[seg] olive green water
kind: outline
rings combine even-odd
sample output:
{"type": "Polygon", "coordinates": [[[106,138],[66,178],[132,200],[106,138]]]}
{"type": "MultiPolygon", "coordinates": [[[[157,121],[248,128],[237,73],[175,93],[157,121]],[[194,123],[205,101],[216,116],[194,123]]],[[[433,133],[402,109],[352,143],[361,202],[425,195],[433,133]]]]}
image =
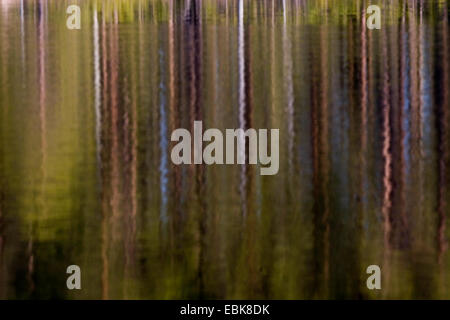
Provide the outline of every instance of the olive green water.
{"type": "Polygon", "coordinates": [[[0,298],[132,299],[213,298],[313,299],[318,298],[450,298],[450,259],[448,248],[450,202],[450,56],[449,3],[444,0],[426,1],[210,0],[162,1],[152,0],[94,1],[0,0],[0,298]],[[204,128],[280,128],[280,170],[276,176],[261,176],[257,165],[173,165],[170,158],[170,133],[177,128],[192,128],[194,120],[202,120],[204,128]],[[365,7],[375,3],[383,9],[381,30],[367,30],[365,7]],[[82,7],[81,31],[66,29],[66,7],[74,2],[82,7]],[[72,264],[81,266],[82,290],[66,289],[66,267],[72,264]],[[366,289],[366,267],[373,264],[381,266],[381,290],[366,289]]]}

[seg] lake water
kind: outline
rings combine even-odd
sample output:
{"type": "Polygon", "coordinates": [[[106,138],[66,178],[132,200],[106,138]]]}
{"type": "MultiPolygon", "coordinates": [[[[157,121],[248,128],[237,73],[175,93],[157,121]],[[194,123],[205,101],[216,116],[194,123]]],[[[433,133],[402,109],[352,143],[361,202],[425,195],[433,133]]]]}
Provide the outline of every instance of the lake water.
{"type": "Polygon", "coordinates": [[[203,0],[128,0],[94,1],[0,0],[0,298],[134,299],[213,298],[309,299],[340,298],[363,299],[450,298],[450,259],[448,248],[450,201],[450,3],[444,0],[425,1],[203,0]],[[202,120],[204,128],[280,128],[280,168],[277,175],[261,177],[259,165],[176,165],[172,164],[170,134],[177,128],[192,129],[194,120],[202,120]],[[82,290],[66,289],[66,268],[74,263],[82,269],[82,290]],[[66,6],[75,3],[81,6],[81,30],[66,29],[66,6]],[[365,10],[370,3],[381,6],[381,30],[368,30],[365,10]],[[368,265],[380,265],[382,290],[367,290],[368,265]]]}

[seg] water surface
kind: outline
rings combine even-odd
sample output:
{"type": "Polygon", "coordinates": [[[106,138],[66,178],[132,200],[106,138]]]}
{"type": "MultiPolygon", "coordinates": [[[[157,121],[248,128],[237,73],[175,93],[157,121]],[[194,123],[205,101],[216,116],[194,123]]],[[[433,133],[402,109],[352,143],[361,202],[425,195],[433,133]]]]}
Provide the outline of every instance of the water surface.
{"type": "Polygon", "coordinates": [[[320,298],[450,298],[450,258],[447,247],[449,233],[450,71],[449,4],[446,0],[418,1],[222,0],[128,0],[96,1],[0,0],[0,298],[134,299],[209,298],[315,299],[320,298]],[[258,165],[172,165],[170,133],[178,127],[192,129],[194,120],[202,120],[204,128],[280,128],[280,170],[276,176],[261,176],[258,165]],[[365,7],[377,3],[382,9],[382,30],[367,30],[365,7]],[[82,269],[82,291],[66,289],[66,268],[73,263],[82,269]],[[67,30],[65,9],[76,2],[82,10],[81,30],[67,30]],[[382,290],[368,291],[366,268],[374,263],[382,269],[382,290]]]}

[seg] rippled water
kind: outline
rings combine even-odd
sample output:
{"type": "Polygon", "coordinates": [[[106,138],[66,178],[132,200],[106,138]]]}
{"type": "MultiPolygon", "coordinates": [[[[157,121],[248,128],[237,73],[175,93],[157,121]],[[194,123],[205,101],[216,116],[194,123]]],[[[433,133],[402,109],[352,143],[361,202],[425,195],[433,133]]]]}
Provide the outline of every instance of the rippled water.
{"type": "Polygon", "coordinates": [[[0,298],[279,298],[450,298],[450,258],[448,253],[450,181],[449,164],[450,87],[449,5],[447,1],[407,1],[219,0],[158,1],[154,0],[92,1],[0,0],[0,298]],[[280,170],[276,176],[261,176],[256,165],[174,165],[170,158],[172,130],[182,127],[192,130],[194,120],[202,120],[204,128],[280,128],[280,170]],[[367,30],[365,7],[377,3],[382,9],[382,30],[367,30]],[[66,7],[75,2],[81,5],[82,19],[80,31],[66,29],[66,7]],[[382,267],[382,291],[366,289],[366,267],[373,264],[382,267]],[[66,268],[73,263],[82,269],[82,290],[66,290],[66,268]]]}

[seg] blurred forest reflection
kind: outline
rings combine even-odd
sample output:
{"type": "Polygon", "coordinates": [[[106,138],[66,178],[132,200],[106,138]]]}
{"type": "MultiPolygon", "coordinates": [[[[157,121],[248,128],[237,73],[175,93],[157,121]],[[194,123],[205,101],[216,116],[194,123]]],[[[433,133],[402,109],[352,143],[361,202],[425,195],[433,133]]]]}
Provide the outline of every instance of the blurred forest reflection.
{"type": "Polygon", "coordinates": [[[51,298],[86,299],[253,298],[290,299],[313,298],[450,298],[450,259],[447,248],[449,232],[450,72],[449,3],[444,0],[379,1],[273,0],[124,0],[96,1],[0,0],[0,298],[51,298]],[[202,120],[206,128],[280,128],[280,170],[276,176],[260,176],[258,166],[172,165],[170,135],[175,128],[192,129],[194,120],[202,120]],[[365,8],[372,3],[382,7],[382,30],[367,30],[365,8]],[[66,7],[76,2],[81,6],[82,18],[80,31],[66,29],[66,7]],[[382,269],[382,290],[369,291],[366,287],[366,268],[375,263],[382,269]],[[82,291],[66,289],[66,268],[75,263],[82,269],[82,291]]]}

